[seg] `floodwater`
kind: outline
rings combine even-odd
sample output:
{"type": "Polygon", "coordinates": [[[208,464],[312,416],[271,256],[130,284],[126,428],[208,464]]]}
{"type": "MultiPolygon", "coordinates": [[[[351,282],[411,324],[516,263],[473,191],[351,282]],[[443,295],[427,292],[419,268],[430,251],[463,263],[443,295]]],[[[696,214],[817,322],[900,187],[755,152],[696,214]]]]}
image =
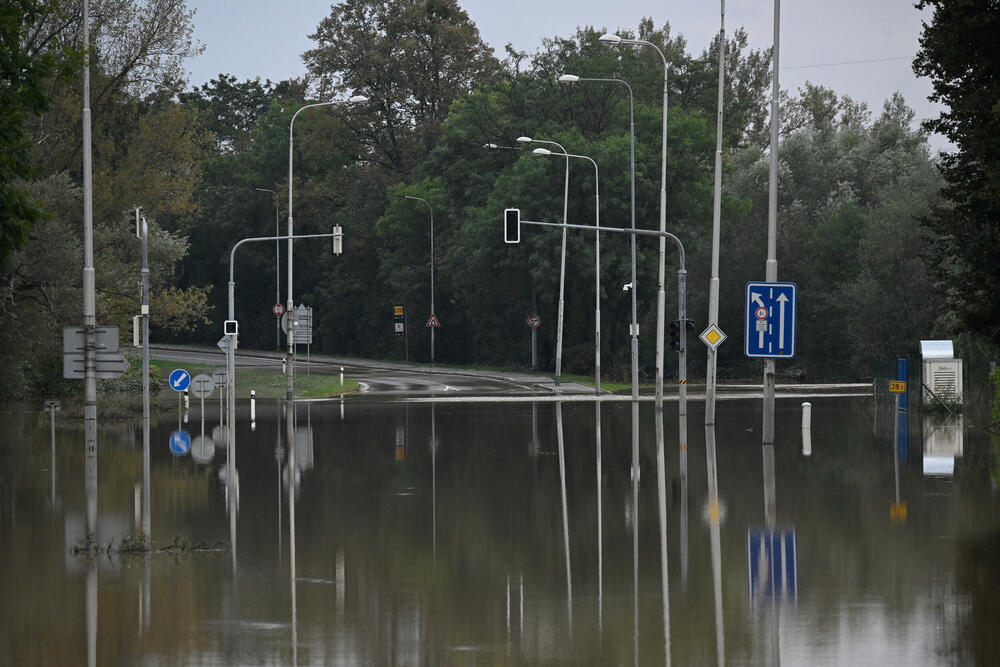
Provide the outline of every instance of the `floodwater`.
{"type": "Polygon", "coordinates": [[[211,440],[220,420],[214,403],[207,404],[204,440],[197,404],[183,427],[194,439],[192,452],[175,456],[170,446],[178,415],[164,415],[152,429],[150,512],[153,554],[120,554],[122,540],[142,530],[142,432],[140,423],[100,425],[98,556],[76,555],[71,549],[83,540],[86,504],[82,424],[57,419],[53,447],[47,414],[9,405],[0,419],[0,664],[460,665],[495,664],[854,665],[1000,664],[1000,518],[995,451],[984,412],[971,408],[953,419],[912,411],[897,457],[889,404],[875,410],[874,398],[812,398],[811,455],[804,455],[800,399],[779,399],[774,446],[760,445],[760,399],[720,400],[715,430],[704,430],[701,403],[690,403],[688,449],[678,447],[677,403],[666,403],[661,423],[651,402],[639,406],[638,486],[634,485],[631,403],[554,402],[405,402],[355,398],[297,404],[294,472],[290,475],[282,404],[258,401],[252,430],[247,402],[238,404],[235,437],[238,475],[230,486],[226,447],[211,440]]]}

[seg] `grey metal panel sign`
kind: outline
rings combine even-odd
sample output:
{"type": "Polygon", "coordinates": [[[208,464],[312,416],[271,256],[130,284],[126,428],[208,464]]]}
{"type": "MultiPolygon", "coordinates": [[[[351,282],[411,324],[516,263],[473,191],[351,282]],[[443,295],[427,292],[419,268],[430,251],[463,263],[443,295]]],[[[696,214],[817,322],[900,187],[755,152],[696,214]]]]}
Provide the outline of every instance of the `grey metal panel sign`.
{"type": "MultiPolygon", "coordinates": [[[[129,368],[129,364],[119,352],[108,352],[98,351],[96,361],[96,377],[103,379],[119,377],[129,368]]],[[[67,379],[85,379],[85,361],[83,352],[77,353],[63,353],[63,377],[67,379]]]]}
{"type": "MultiPolygon", "coordinates": [[[[294,344],[312,344],[313,315],[313,308],[300,304],[294,308],[295,321],[294,344]]],[[[281,318],[281,326],[283,331],[287,334],[288,330],[287,319],[289,315],[287,311],[281,318]]]]}
{"type": "MultiPolygon", "coordinates": [[[[115,326],[99,326],[95,328],[95,334],[96,349],[100,352],[107,352],[114,353],[119,351],[119,328],[115,326]]],[[[81,326],[72,326],[63,328],[63,354],[78,352],[82,354],[85,350],[85,328],[81,326]]]]}
{"type": "Polygon", "coordinates": [[[200,374],[193,377],[191,381],[191,393],[197,398],[204,398],[209,396],[213,393],[214,385],[213,378],[206,374],[200,374]]]}

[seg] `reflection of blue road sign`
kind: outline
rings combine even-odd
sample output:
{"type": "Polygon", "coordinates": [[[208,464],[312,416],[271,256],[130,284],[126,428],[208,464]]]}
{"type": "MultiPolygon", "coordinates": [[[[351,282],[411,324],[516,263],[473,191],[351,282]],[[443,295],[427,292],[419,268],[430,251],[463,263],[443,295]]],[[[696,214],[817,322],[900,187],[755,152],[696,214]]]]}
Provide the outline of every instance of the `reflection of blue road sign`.
{"type": "Polygon", "coordinates": [[[797,286],[793,283],[759,283],[750,282],[746,284],[745,329],[745,356],[750,357],[775,358],[792,358],[795,354],[795,344],[796,300],[797,286]]]}
{"type": "Polygon", "coordinates": [[[180,456],[186,455],[191,450],[191,440],[190,435],[186,432],[182,430],[172,432],[170,436],[170,449],[173,454],[180,456]]]}
{"type": "Polygon", "coordinates": [[[169,381],[170,388],[176,391],[181,392],[187,389],[191,381],[191,377],[187,371],[183,369],[175,369],[170,373],[168,382],[169,381]]]}
{"type": "Polygon", "coordinates": [[[797,549],[796,532],[764,531],[747,530],[747,560],[749,591],[751,598],[762,595],[770,597],[797,597],[797,549]]]}

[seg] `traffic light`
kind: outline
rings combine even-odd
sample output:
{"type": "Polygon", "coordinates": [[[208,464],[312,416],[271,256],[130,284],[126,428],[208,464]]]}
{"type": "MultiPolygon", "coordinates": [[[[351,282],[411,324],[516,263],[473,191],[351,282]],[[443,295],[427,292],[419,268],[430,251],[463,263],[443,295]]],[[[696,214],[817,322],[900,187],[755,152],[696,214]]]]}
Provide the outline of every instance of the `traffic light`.
{"type": "Polygon", "coordinates": [[[670,322],[670,329],[671,349],[679,352],[681,348],[680,341],[680,323],[677,319],[670,322]]]}
{"type": "Polygon", "coordinates": [[[141,224],[140,217],[143,209],[140,207],[134,208],[133,214],[129,215],[127,219],[129,232],[137,238],[141,238],[141,224]]]}
{"type": "Polygon", "coordinates": [[[504,211],[504,235],[505,243],[510,244],[519,244],[520,215],[520,209],[509,208],[504,211]]]}
{"type": "Polygon", "coordinates": [[[339,224],[332,227],[331,248],[331,253],[334,255],[338,255],[342,254],[343,248],[343,235],[342,228],[339,224]]]}

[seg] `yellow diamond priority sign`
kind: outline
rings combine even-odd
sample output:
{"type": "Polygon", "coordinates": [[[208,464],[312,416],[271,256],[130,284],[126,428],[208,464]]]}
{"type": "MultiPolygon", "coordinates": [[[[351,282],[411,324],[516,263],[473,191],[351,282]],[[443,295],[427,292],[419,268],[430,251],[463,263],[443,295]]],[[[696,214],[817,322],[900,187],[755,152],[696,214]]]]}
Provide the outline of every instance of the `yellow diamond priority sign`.
{"type": "Polygon", "coordinates": [[[699,335],[700,339],[709,347],[714,350],[727,338],[726,334],[720,329],[716,325],[712,324],[699,335]]]}

